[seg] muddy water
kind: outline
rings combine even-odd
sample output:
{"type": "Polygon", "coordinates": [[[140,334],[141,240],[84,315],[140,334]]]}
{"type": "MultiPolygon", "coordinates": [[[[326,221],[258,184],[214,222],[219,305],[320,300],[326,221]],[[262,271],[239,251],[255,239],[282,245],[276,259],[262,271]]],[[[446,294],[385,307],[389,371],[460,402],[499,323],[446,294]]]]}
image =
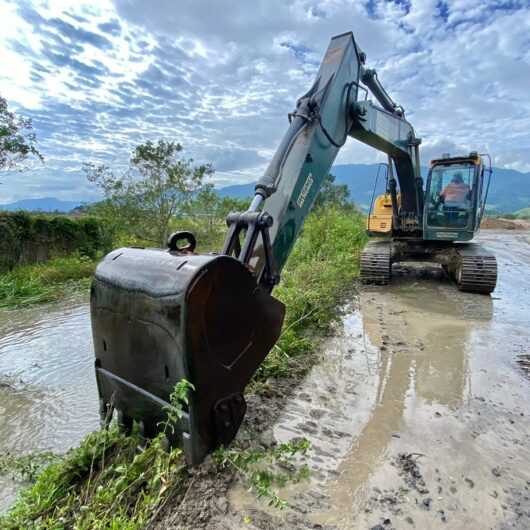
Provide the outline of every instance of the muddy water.
{"type": "Polygon", "coordinates": [[[518,355],[530,353],[530,234],[486,231],[480,237],[498,256],[500,275],[498,288],[492,297],[461,293],[433,267],[424,272],[412,266],[398,268],[390,288],[365,288],[344,317],[342,327],[325,348],[323,362],[314,368],[272,428],[274,438],[280,442],[302,435],[313,443],[309,461],[312,474],[310,482],[286,488],[282,493],[291,506],[281,514],[263,506],[239,484],[229,492],[230,512],[219,527],[239,528],[245,516],[250,528],[378,528],[450,528],[455,529],[530,528],[530,383],[516,362],[518,355]],[[402,465],[400,453],[416,464],[416,472],[402,465]]]}
{"type": "MultiPolygon", "coordinates": [[[[27,310],[0,312],[0,452],[8,451],[14,454],[23,454],[34,451],[46,451],[63,452],[75,445],[88,433],[98,427],[97,393],[93,371],[93,354],[88,304],[85,298],[74,298],[63,302],[27,310]]],[[[0,510],[6,507],[13,497],[14,485],[0,478],[0,510]]]]}

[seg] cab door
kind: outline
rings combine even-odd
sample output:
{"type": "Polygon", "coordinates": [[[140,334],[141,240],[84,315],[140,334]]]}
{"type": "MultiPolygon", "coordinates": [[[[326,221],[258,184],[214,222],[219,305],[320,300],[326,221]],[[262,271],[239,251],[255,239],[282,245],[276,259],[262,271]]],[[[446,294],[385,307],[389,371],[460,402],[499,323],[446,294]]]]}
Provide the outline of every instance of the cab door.
{"type": "Polygon", "coordinates": [[[472,239],[476,221],[477,166],[474,161],[458,159],[432,165],[428,176],[424,212],[424,239],[431,240],[466,241],[472,239]]]}

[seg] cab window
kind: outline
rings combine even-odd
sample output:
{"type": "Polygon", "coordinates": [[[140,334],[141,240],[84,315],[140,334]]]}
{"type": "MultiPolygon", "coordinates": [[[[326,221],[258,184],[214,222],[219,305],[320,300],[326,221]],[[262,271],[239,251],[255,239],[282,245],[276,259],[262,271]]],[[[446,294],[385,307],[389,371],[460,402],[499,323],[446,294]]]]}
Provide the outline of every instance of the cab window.
{"type": "Polygon", "coordinates": [[[475,164],[454,164],[450,165],[433,167],[431,175],[431,182],[428,200],[428,222],[430,226],[455,228],[467,226],[472,210],[472,193],[473,179],[475,168],[475,164]]]}

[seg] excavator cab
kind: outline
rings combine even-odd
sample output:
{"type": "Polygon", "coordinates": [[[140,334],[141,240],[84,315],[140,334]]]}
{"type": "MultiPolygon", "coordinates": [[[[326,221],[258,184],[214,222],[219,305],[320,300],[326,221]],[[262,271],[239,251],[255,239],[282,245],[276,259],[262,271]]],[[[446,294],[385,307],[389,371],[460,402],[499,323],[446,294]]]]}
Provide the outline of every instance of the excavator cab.
{"type": "Polygon", "coordinates": [[[445,157],[431,161],[431,165],[427,179],[424,205],[424,239],[434,241],[468,241],[472,239],[479,227],[483,211],[487,189],[484,185],[484,165],[481,157],[475,151],[464,157],[445,157]]]}

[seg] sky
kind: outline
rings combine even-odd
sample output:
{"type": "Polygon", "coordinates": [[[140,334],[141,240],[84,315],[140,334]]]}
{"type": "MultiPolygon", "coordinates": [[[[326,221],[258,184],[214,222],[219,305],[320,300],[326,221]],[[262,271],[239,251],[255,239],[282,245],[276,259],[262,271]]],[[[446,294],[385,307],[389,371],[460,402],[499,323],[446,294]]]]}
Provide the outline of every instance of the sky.
{"type": "MultiPolygon", "coordinates": [[[[104,163],[118,170],[125,168],[132,148],[140,143],[161,138],[182,143],[185,156],[214,164],[216,186],[255,181],[262,173],[287,127],[287,113],[293,110],[297,98],[310,88],[331,36],[352,30],[359,46],[367,55],[367,66],[376,68],[383,84],[396,102],[403,106],[421,141],[423,162],[445,153],[490,152],[496,165],[530,173],[530,0],[193,0],[37,1],[31,2],[0,0],[0,94],[7,99],[11,109],[31,118],[46,164],[36,163],[23,172],[0,175],[0,204],[23,198],[56,197],[65,200],[94,200],[98,193],[81,172],[83,162],[104,163]]],[[[340,152],[336,163],[370,163],[383,160],[381,153],[350,139],[340,152]]]]}

